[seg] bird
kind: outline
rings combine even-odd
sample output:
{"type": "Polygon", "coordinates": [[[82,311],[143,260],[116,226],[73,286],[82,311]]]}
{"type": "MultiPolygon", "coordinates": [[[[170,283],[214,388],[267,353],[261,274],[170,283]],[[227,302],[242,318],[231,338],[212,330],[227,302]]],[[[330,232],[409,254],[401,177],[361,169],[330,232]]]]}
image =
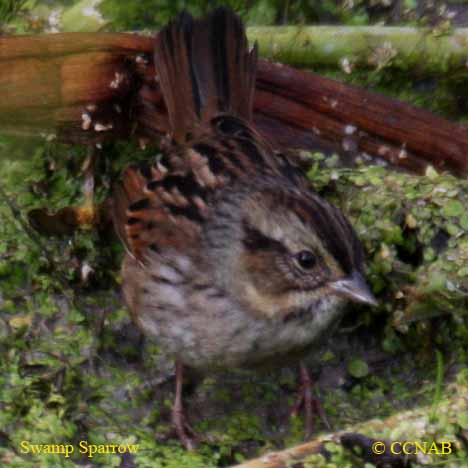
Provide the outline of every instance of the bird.
{"type": "MultiPolygon", "coordinates": [[[[143,333],[155,339],[162,349],[174,359],[176,383],[172,420],[177,436],[187,449],[193,449],[195,445],[184,410],[182,394],[183,375],[187,367],[207,372],[255,366],[310,349],[340,320],[349,301],[373,305],[377,302],[365,280],[363,248],[351,224],[340,210],[320,197],[292,158],[276,150],[254,128],[252,112],[257,60],[257,45],[249,47],[243,22],[230,8],[220,7],[198,20],[183,11],[156,35],[154,45],[154,63],[168,116],[169,142],[163,155],[143,164],[132,164],[124,170],[113,194],[112,215],[116,231],[126,250],[121,271],[123,296],[132,318],[143,333]]],[[[302,383],[308,383],[307,367],[301,364],[302,383]]],[[[306,392],[299,398],[310,402],[306,392]]]]}

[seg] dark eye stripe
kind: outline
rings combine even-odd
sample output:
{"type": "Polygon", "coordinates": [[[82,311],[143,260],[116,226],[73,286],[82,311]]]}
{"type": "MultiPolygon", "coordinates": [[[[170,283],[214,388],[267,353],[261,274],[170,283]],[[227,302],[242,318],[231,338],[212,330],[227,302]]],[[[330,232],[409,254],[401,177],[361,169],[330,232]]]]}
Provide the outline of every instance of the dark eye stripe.
{"type": "Polygon", "coordinates": [[[257,252],[262,251],[274,251],[283,253],[287,252],[287,250],[282,243],[272,238],[267,236],[257,229],[249,224],[246,220],[243,223],[244,235],[243,242],[246,248],[253,251],[257,252]]]}

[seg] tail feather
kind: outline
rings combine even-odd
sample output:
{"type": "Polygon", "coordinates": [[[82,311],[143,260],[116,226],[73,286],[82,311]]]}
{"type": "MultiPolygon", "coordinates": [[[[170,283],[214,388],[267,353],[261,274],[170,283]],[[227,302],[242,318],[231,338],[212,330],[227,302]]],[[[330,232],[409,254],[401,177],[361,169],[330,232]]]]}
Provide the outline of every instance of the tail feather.
{"type": "Polygon", "coordinates": [[[155,47],[155,64],[168,113],[173,137],[178,142],[184,141],[199,125],[221,114],[227,114],[248,121],[252,119],[252,106],[257,60],[257,51],[255,46],[249,53],[245,30],[239,17],[227,8],[220,8],[201,20],[195,20],[187,13],[182,13],[162,30],[157,37],[155,47]]]}

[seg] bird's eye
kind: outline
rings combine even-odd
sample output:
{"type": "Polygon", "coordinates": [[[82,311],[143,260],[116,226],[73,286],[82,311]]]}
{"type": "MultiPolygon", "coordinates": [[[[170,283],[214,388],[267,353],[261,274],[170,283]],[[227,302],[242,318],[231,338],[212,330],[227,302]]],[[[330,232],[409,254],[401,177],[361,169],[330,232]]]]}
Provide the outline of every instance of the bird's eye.
{"type": "Polygon", "coordinates": [[[296,256],[296,259],[300,267],[304,269],[310,269],[314,267],[316,263],[316,259],[315,255],[311,252],[307,250],[302,250],[304,251],[300,251],[296,256]]]}

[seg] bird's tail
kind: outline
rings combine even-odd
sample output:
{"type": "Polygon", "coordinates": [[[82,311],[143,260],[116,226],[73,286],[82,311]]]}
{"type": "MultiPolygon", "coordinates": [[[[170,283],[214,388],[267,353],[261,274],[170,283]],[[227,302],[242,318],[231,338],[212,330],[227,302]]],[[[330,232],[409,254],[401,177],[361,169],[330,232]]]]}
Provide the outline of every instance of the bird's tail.
{"type": "Polygon", "coordinates": [[[239,17],[229,9],[223,7],[217,9],[206,17],[196,21],[186,12],[181,13],[158,34],[155,45],[155,65],[168,113],[172,136],[178,142],[184,141],[202,122],[207,122],[218,115],[230,115],[248,122],[251,118],[257,59],[257,51],[256,47],[249,51],[244,27],[239,17]]]}

